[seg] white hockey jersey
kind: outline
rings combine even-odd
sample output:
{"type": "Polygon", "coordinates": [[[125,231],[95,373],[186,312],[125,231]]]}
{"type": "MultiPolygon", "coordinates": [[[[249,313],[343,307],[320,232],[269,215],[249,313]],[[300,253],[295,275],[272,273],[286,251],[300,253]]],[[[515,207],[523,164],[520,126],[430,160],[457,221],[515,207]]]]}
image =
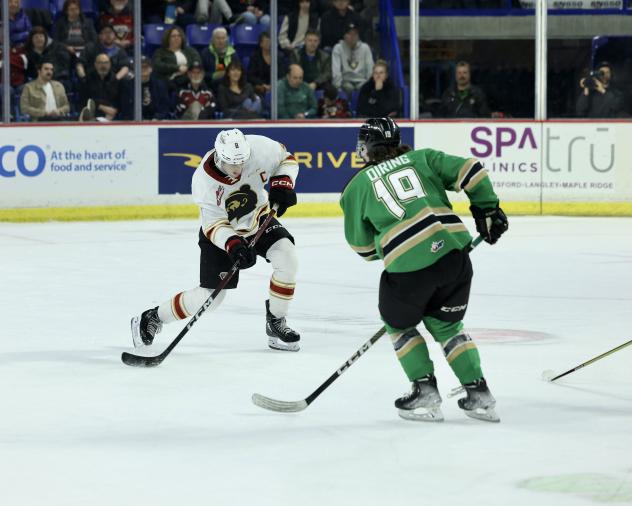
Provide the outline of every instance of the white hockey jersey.
{"type": "Polygon", "coordinates": [[[207,152],[193,175],[192,184],[193,199],[200,208],[201,225],[204,235],[219,248],[224,249],[227,239],[233,235],[249,236],[255,233],[258,227],[260,217],[269,212],[270,208],[265,186],[273,177],[275,183],[291,188],[295,186],[299,167],[293,155],[287,151],[284,145],[267,137],[258,135],[245,135],[251,147],[251,155],[238,180],[229,178],[214,165],[214,150],[207,152]]]}

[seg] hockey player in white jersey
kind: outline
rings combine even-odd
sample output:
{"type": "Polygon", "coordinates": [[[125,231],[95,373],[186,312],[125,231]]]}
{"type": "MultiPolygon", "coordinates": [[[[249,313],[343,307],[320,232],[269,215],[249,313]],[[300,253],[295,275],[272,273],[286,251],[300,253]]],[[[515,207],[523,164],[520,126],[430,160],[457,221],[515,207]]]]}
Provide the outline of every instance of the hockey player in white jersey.
{"type": "MultiPolygon", "coordinates": [[[[273,270],[270,282],[269,299],[265,301],[266,313],[266,329],[269,347],[276,350],[299,351],[299,334],[287,326],[285,318],[294,293],[297,264],[293,237],[275,217],[253,248],[248,247],[248,239],[256,233],[272,206],[276,205],[278,218],[298,201],[294,189],[299,167],[294,157],[282,144],[264,136],[243,134],[239,129],[221,131],[215,140],[214,148],[205,155],[192,178],[192,197],[200,208],[201,226],[199,234],[200,260],[200,286],[177,294],[157,307],[145,311],[131,320],[133,342],[136,347],[151,345],[163,324],[193,316],[237,260],[241,269],[247,269],[255,264],[258,255],[268,260],[273,270]],[[268,182],[269,194],[264,187],[268,182]]],[[[210,309],[216,309],[225,297],[227,290],[222,290],[215,299],[210,309]]],[[[224,288],[231,289],[237,288],[239,271],[224,288]]]]}

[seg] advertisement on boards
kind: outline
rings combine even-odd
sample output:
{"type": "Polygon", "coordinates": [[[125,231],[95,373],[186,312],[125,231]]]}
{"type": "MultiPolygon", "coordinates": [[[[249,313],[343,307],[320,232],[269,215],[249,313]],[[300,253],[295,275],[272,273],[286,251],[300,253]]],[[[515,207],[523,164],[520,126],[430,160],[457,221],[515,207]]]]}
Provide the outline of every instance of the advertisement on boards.
{"type": "Polygon", "coordinates": [[[632,144],[627,139],[632,138],[632,125],[623,123],[568,123],[564,122],[536,123],[442,123],[430,125],[418,124],[416,131],[417,147],[430,147],[461,156],[477,158],[486,167],[495,188],[503,200],[536,202],[541,200],[562,202],[619,201],[629,200],[632,190],[632,144]]]}
{"type": "Polygon", "coordinates": [[[115,205],[123,202],[142,204],[154,203],[157,187],[155,168],[157,159],[155,147],[155,130],[151,128],[135,127],[57,127],[9,128],[3,129],[0,144],[0,207],[20,207],[74,206],[97,205],[115,205]]]}
{"type": "MultiPolygon", "coordinates": [[[[330,125],[318,127],[305,124],[298,124],[294,126],[260,127],[239,126],[245,134],[264,135],[284,144],[301,165],[296,190],[300,193],[339,193],[357,170],[363,166],[363,162],[357,157],[355,150],[359,125],[339,126],[330,125]]],[[[191,194],[191,178],[194,170],[207,151],[211,150],[216,136],[224,128],[159,128],[158,140],[159,156],[159,192],[161,194],[191,194]]],[[[413,144],[413,127],[401,127],[403,142],[413,144]]]]}

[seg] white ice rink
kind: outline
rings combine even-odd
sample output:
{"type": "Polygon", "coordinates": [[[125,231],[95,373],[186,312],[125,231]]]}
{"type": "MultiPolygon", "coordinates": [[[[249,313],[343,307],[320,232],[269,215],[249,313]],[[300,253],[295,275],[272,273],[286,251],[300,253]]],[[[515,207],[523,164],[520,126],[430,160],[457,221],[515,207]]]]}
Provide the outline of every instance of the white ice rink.
{"type": "MultiPolygon", "coordinates": [[[[299,354],[269,351],[264,326],[264,308],[270,268],[264,261],[242,274],[240,285],[217,312],[205,314],[163,364],[155,369],[135,369],[121,364],[120,354],[130,346],[129,317],[198,282],[197,224],[193,221],[94,223],[0,224],[0,506],[339,506],[464,506],[632,504],[632,345],[553,384],[540,380],[543,369],[563,372],[632,338],[632,218],[511,218],[509,231],[496,247],[483,244],[472,254],[476,275],[466,322],[479,346],[485,374],[498,402],[499,425],[467,419],[447,393],[458,384],[436,344],[431,344],[446,420],[441,424],[406,422],[397,416],[392,401],[410,388],[387,338],[383,338],[303,413],[287,415],[263,411],[249,401],[253,391],[286,400],[300,400],[313,391],[381,326],[376,307],[380,263],[366,263],[345,245],[341,219],[289,219],[284,221],[297,240],[300,268],[296,295],[288,322],[303,334],[299,354]]],[[[184,324],[167,325],[156,341],[159,348],[175,336],[184,324]]]]}

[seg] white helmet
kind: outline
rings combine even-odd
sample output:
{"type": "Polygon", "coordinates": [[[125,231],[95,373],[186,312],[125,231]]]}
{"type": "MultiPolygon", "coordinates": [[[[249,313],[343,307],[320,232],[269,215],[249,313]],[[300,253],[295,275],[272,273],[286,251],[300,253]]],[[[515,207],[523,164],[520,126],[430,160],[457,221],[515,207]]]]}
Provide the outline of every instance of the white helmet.
{"type": "Polygon", "coordinates": [[[220,169],[224,169],[226,165],[239,169],[239,174],[250,157],[251,151],[250,145],[242,132],[236,128],[231,130],[223,130],[217,136],[214,144],[215,152],[215,159],[220,169]]]}

